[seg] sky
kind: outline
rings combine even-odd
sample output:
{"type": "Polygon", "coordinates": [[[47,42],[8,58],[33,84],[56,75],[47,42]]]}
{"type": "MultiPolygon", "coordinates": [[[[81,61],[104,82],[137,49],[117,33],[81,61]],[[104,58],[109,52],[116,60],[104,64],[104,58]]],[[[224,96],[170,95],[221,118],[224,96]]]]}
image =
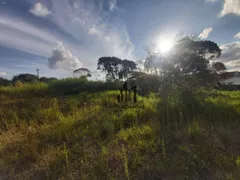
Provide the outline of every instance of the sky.
{"type": "Polygon", "coordinates": [[[53,76],[59,78],[72,76],[72,71],[81,67],[88,68],[92,71],[94,78],[99,78],[100,74],[96,71],[98,58],[105,56],[115,56],[122,59],[137,60],[142,60],[147,56],[144,47],[151,43],[156,43],[160,38],[168,39],[172,39],[179,34],[194,35],[204,40],[210,40],[216,42],[222,50],[222,57],[218,60],[225,63],[229,71],[240,71],[240,0],[0,0],[0,77],[10,78],[14,75],[22,73],[31,73],[36,74],[36,69],[40,69],[40,75],[49,77],[53,76]]]}

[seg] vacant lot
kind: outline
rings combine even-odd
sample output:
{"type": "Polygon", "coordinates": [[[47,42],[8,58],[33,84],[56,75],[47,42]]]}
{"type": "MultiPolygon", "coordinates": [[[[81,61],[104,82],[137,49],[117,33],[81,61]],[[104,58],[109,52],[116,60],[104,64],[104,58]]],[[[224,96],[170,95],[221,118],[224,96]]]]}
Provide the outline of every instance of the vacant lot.
{"type": "Polygon", "coordinates": [[[70,82],[65,88],[58,84],[52,85],[38,83],[34,84],[21,84],[17,87],[0,87],[0,179],[139,179],[240,179],[240,92],[232,92],[208,91],[202,90],[198,92],[189,94],[182,91],[169,91],[166,96],[155,94],[145,97],[138,97],[138,103],[118,103],[116,97],[119,91],[114,91],[117,87],[110,84],[107,89],[100,83],[91,83],[74,86],[74,82],[70,82]],[[72,91],[72,86],[77,87],[72,91]]]}

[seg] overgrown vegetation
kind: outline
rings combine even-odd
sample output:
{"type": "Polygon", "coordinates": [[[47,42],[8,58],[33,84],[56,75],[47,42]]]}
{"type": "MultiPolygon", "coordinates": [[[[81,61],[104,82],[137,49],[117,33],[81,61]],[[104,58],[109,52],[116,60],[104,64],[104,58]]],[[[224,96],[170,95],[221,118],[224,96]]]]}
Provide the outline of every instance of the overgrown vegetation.
{"type": "Polygon", "coordinates": [[[185,84],[181,83],[177,84],[165,83],[158,89],[159,93],[152,93],[146,97],[138,96],[138,103],[117,103],[119,84],[87,81],[83,79],[67,79],[48,83],[19,84],[15,86],[0,87],[0,179],[239,179],[240,175],[239,163],[240,149],[240,91],[227,92],[206,89],[192,88],[189,83],[185,84]]]}
{"type": "Polygon", "coordinates": [[[221,50],[215,42],[194,40],[186,37],[176,43],[174,50],[168,56],[164,56],[155,49],[148,49],[148,56],[142,64],[135,64],[135,62],[114,57],[103,57],[98,60],[98,69],[106,73],[106,82],[96,81],[88,81],[87,77],[91,77],[90,70],[81,68],[74,71],[81,78],[70,78],[59,80],[27,74],[15,75],[11,82],[1,78],[0,97],[0,179],[117,179],[152,179],[240,179],[240,91],[221,91],[213,88],[223,88],[218,85],[219,77],[226,75],[224,64],[217,62],[210,64],[210,60],[214,60],[221,55],[221,50]],[[123,87],[127,90],[137,85],[138,97],[137,103],[129,102],[118,102],[119,91],[122,87],[121,80],[128,79],[128,88],[123,87]]]}

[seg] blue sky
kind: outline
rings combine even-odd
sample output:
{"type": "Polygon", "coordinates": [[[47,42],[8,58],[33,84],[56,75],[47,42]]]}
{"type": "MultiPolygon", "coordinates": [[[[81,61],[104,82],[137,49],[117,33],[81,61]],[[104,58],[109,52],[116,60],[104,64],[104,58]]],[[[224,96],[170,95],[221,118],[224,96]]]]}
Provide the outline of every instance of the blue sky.
{"type": "Polygon", "coordinates": [[[240,0],[16,0],[1,0],[0,7],[0,75],[10,79],[14,74],[25,73],[36,73],[36,68],[40,69],[40,75],[45,76],[65,77],[72,75],[72,70],[82,67],[88,68],[94,72],[95,77],[100,76],[95,71],[98,58],[104,56],[115,56],[132,60],[140,60],[145,58],[146,54],[142,48],[150,43],[155,43],[159,38],[172,39],[181,32],[198,36],[202,39],[208,39],[217,42],[223,51],[220,61],[224,62],[230,71],[240,70],[240,0]]]}

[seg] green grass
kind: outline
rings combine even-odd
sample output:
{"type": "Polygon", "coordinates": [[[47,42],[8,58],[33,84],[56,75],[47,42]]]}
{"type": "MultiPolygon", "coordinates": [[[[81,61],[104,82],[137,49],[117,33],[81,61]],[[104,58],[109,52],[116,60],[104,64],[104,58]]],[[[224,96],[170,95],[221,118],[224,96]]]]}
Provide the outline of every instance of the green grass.
{"type": "Polygon", "coordinates": [[[19,87],[0,87],[0,179],[140,179],[240,179],[240,91],[229,92],[225,91],[201,91],[187,94],[180,92],[170,92],[164,97],[153,93],[147,97],[138,97],[138,103],[118,103],[116,97],[118,93],[118,85],[111,83],[105,84],[101,82],[87,82],[76,79],[68,79],[47,84],[42,83],[24,84],[19,87]]]}

